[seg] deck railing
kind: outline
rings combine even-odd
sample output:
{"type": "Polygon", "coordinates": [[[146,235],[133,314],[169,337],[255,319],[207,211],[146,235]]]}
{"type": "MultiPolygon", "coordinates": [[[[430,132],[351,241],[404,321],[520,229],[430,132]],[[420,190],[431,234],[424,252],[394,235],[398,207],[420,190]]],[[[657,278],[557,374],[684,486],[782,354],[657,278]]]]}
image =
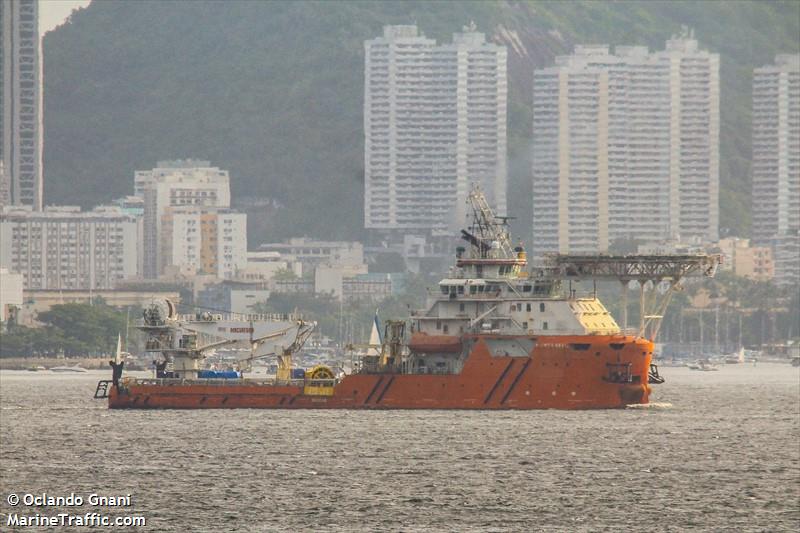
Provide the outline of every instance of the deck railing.
{"type": "Polygon", "coordinates": [[[298,386],[302,387],[305,383],[305,379],[279,380],[272,378],[259,379],[247,378],[232,379],[228,378],[201,378],[195,379],[173,378],[126,378],[121,381],[122,386],[131,385],[166,386],[183,386],[192,385],[215,386],[229,386],[234,385],[239,386],[243,385],[248,386],[274,386],[278,385],[291,386],[298,386]]]}

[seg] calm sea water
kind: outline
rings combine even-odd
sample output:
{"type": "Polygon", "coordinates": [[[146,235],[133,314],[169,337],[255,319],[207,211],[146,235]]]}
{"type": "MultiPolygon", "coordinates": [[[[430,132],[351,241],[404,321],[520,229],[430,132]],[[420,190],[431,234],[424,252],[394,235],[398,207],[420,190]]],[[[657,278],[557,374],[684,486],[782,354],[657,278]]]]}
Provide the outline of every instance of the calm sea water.
{"type": "Polygon", "coordinates": [[[397,411],[108,411],[103,401],[90,399],[97,379],[107,379],[107,371],[73,375],[0,371],[0,530],[6,531],[7,512],[33,512],[6,504],[8,493],[89,494],[133,494],[130,510],[100,509],[107,515],[137,514],[147,517],[147,531],[295,531],[322,530],[367,531],[687,531],[800,531],[800,370],[787,365],[725,366],[718,372],[696,372],[683,368],[662,368],[668,383],[656,387],[655,405],[645,409],[581,412],[545,411],[509,412],[397,411]]]}

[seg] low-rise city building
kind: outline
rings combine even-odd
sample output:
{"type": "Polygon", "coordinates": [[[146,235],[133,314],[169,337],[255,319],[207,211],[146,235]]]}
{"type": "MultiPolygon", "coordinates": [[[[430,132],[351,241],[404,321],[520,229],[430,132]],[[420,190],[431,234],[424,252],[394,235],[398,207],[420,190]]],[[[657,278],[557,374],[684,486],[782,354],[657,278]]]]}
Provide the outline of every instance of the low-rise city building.
{"type": "Polygon", "coordinates": [[[344,292],[343,286],[345,279],[351,279],[358,275],[367,273],[367,266],[363,264],[356,266],[334,266],[327,264],[317,266],[314,277],[315,292],[329,294],[337,298],[341,298],[344,292]]]}
{"type": "Polygon", "coordinates": [[[168,207],[161,218],[161,256],[164,267],[175,266],[199,274],[210,274],[222,279],[230,279],[234,277],[237,270],[245,268],[247,263],[246,215],[225,209],[198,207],[168,207]]]}
{"type": "Polygon", "coordinates": [[[199,292],[196,303],[198,308],[214,312],[227,312],[245,314],[258,313],[257,306],[266,302],[271,292],[265,283],[249,283],[227,280],[210,286],[199,292]]]}
{"type": "Polygon", "coordinates": [[[102,290],[27,290],[23,291],[23,302],[20,308],[18,319],[19,324],[27,326],[38,326],[39,324],[36,319],[38,313],[48,311],[52,306],[71,303],[88,304],[100,300],[107,305],[120,308],[135,307],[144,308],[155,300],[167,299],[179,305],[181,301],[180,292],[175,290],[132,290],[124,289],[102,290]]]}
{"type": "Polygon", "coordinates": [[[83,213],[78,206],[50,206],[41,211],[33,211],[30,206],[7,206],[0,210],[0,265],[23,276],[25,290],[46,289],[113,289],[118,281],[137,276],[139,263],[138,246],[140,231],[139,219],[123,212],[118,206],[101,206],[83,213]]]}
{"type": "Polygon", "coordinates": [[[280,272],[290,272],[295,276],[300,277],[302,274],[302,262],[285,259],[279,252],[247,251],[247,262],[244,268],[237,270],[235,277],[235,281],[248,282],[261,282],[271,280],[274,276],[280,272]]]}
{"type": "Polygon", "coordinates": [[[336,266],[359,265],[364,264],[364,251],[362,243],[350,241],[320,241],[302,237],[298,238],[292,238],[283,243],[271,243],[259,245],[258,252],[274,252],[279,253],[282,259],[291,262],[301,262],[304,272],[313,272],[316,267],[323,263],[336,266]]]}
{"type": "Polygon", "coordinates": [[[18,310],[21,306],[23,302],[23,282],[22,275],[14,272],[10,272],[7,268],[0,268],[0,323],[6,323],[10,318],[14,319],[18,310]]]}
{"type": "Polygon", "coordinates": [[[750,240],[733,237],[729,237],[720,240],[716,245],[709,247],[709,251],[717,251],[722,254],[723,259],[719,269],[723,270],[732,271],[735,275],[761,281],[768,281],[774,278],[775,272],[772,249],[766,246],[752,246],[750,240]]]}
{"type": "Polygon", "coordinates": [[[405,285],[405,277],[403,274],[381,273],[371,273],[367,274],[362,274],[342,279],[342,292],[344,301],[351,302],[378,302],[386,298],[401,292],[405,285]]]}
{"type": "Polygon", "coordinates": [[[271,291],[277,293],[299,293],[312,294],[315,292],[314,287],[314,280],[307,278],[291,278],[289,279],[273,279],[270,283],[271,291]]]}
{"type": "Polygon", "coordinates": [[[189,160],[161,161],[153,170],[136,172],[134,181],[135,193],[143,201],[143,274],[145,278],[156,278],[173,266],[206,274],[212,274],[221,279],[232,278],[237,270],[245,267],[247,246],[246,215],[230,210],[230,179],[227,171],[211,166],[209,161],[189,160]]]}

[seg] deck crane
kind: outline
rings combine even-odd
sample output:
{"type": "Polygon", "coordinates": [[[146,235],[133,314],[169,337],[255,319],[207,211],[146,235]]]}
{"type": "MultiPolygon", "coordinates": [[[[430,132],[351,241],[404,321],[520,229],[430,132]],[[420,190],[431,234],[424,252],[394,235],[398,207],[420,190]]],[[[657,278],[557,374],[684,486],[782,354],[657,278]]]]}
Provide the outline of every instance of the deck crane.
{"type": "Polygon", "coordinates": [[[462,238],[479,250],[481,257],[511,257],[513,253],[508,231],[507,217],[500,217],[495,215],[479,187],[475,187],[470,193],[468,199],[468,204],[472,211],[471,215],[472,219],[471,232],[462,229],[462,238]]]}
{"type": "Polygon", "coordinates": [[[248,368],[253,360],[276,355],[278,366],[277,380],[291,380],[292,355],[300,350],[315,328],[317,323],[303,320],[302,316],[290,314],[264,314],[212,313],[207,311],[191,314],[178,314],[173,303],[166,299],[155,302],[145,309],[143,320],[135,326],[149,336],[145,344],[146,351],[163,353],[165,358],[172,363],[176,378],[196,379],[210,350],[225,346],[250,348],[246,356],[237,358],[240,368],[248,368]]]}
{"type": "Polygon", "coordinates": [[[607,255],[593,256],[553,254],[545,257],[545,267],[537,274],[541,277],[552,277],[563,280],[590,280],[594,281],[613,280],[622,283],[622,328],[627,329],[627,298],[628,286],[631,281],[636,281],[639,286],[640,321],[637,336],[654,340],[659,330],[664,313],[674,292],[681,289],[681,281],[687,277],[697,276],[714,277],[721,260],[720,254],[664,255],[633,255],[617,256],[607,255]],[[652,286],[649,302],[645,290],[648,284],[652,286]],[[664,290],[660,296],[656,287],[663,284],[664,290]]]}

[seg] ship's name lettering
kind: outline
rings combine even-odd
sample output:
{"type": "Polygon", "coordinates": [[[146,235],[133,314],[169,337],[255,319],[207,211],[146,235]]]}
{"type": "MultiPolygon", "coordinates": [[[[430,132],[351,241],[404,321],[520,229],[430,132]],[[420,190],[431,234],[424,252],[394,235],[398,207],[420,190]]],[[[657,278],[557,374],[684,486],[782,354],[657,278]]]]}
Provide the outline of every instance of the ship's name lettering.
{"type": "Polygon", "coordinates": [[[231,333],[251,333],[255,330],[253,328],[247,327],[233,328],[233,327],[229,329],[231,333]]]}

